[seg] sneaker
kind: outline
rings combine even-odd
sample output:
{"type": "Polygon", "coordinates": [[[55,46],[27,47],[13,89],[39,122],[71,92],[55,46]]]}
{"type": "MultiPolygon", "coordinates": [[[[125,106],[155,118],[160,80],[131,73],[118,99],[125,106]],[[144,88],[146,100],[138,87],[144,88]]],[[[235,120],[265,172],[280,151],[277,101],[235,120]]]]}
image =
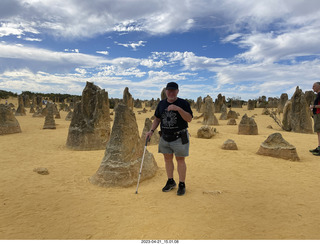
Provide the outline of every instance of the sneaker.
{"type": "Polygon", "coordinates": [[[311,153],[316,156],[320,156],[320,151],[316,152],[311,153]]]}
{"type": "Polygon", "coordinates": [[[162,189],[163,192],[168,192],[175,188],[176,186],[176,182],[173,180],[168,180],[166,184],[162,189]]]}
{"type": "Polygon", "coordinates": [[[180,182],[179,185],[177,193],[178,196],[180,196],[184,195],[186,191],[184,182],[180,182]]]}
{"type": "Polygon", "coordinates": [[[312,150],[310,150],[308,151],[312,153],[316,153],[320,152],[319,147],[316,148],[312,150]]]}

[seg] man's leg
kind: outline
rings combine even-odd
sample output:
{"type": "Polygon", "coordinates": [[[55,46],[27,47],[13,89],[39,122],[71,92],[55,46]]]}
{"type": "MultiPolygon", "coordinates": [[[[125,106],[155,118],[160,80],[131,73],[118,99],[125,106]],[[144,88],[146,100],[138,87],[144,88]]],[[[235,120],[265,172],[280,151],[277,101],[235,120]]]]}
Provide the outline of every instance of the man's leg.
{"type": "Polygon", "coordinates": [[[176,155],[177,165],[177,169],[179,176],[179,181],[181,182],[185,182],[186,174],[186,168],[185,157],[177,157],[176,155]]]}
{"type": "Polygon", "coordinates": [[[184,195],[186,190],[185,191],[186,186],[185,188],[186,169],[185,157],[177,157],[176,155],[177,165],[178,165],[177,168],[179,176],[179,185],[177,193],[177,195],[181,196],[184,195]]]}
{"type": "Polygon", "coordinates": [[[173,154],[163,154],[164,156],[166,170],[168,178],[168,179],[173,178],[174,165],[173,162],[173,154]]]}
{"type": "Polygon", "coordinates": [[[173,162],[173,154],[163,154],[164,156],[165,163],[167,175],[168,176],[168,180],[166,184],[162,189],[163,192],[167,192],[172,190],[172,189],[176,187],[176,184],[173,178],[174,165],[173,162]]]}

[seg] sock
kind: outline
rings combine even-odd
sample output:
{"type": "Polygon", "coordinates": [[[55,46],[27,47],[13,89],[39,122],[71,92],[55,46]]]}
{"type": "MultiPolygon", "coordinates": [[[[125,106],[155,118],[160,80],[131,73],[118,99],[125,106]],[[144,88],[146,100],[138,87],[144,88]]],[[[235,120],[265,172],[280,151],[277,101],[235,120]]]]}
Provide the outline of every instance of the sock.
{"type": "Polygon", "coordinates": [[[185,183],[180,181],[179,184],[180,185],[185,186],[185,183]]]}
{"type": "Polygon", "coordinates": [[[168,178],[168,181],[173,182],[175,180],[172,178],[168,178]]]}

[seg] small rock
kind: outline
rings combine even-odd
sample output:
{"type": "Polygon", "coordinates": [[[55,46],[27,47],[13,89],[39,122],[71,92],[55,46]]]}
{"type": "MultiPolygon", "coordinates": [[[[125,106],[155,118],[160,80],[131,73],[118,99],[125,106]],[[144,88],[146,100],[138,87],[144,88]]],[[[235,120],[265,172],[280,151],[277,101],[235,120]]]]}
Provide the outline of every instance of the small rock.
{"type": "Polygon", "coordinates": [[[273,133],[261,144],[257,154],[268,156],[285,159],[294,161],[298,161],[300,160],[295,147],[285,140],[280,133],[273,133]]]}
{"type": "Polygon", "coordinates": [[[231,110],[230,109],[227,115],[227,119],[234,118],[234,119],[238,119],[238,115],[235,111],[231,110]]]}
{"type": "Polygon", "coordinates": [[[48,169],[47,168],[39,167],[40,168],[36,168],[32,171],[39,173],[38,174],[44,175],[48,175],[49,173],[48,169]]]}
{"type": "Polygon", "coordinates": [[[274,128],[270,125],[268,125],[267,128],[272,129],[274,128]]]}
{"type": "Polygon", "coordinates": [[[228,139],[228,140],[224,142],[221,148],[225,150],[238,150],[237,146],[235,142],[236,141],[234,141],[230,139],[228,139]]]}
{"type": "Polygon", "coordinates": [[[202,126],[198,131],[197,134],[198,138],[202,138],[209,139],[213,137],[216,133],[216,129],[212,127],[205,125],[206,126],[202,126]]]}
{"type": "Polygon", "coordinates": [[[222,191],[220,190],[215,190],[211,191],[203,191],[203,194],[207,194],[214,195],[222,194],[222,191]]]}
{"type": "Polygon", "coordinates": [[[237,125],[236,120],[234,118],[230,118],[228,122],[227,121],[227,125],[237,125]]]}
{"type": "Polygon", "coordinates": [[[262,112],[262,115],[270,115],[270,111],[266,108],[264,108],[262,112]]]}

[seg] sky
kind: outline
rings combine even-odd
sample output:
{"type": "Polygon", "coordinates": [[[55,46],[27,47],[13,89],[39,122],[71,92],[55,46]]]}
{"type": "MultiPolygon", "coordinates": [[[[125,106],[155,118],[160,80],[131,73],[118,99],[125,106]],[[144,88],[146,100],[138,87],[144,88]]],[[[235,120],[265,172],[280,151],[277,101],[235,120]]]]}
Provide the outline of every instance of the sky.
{"type": "Polygon", "coordinates": [[[0,0],[0,89],[19,93],[26,91],[49,93],[66,93],[80,96],[87,82],[92,82],[108,92],[109,97],[121,98],[126,86],[135,99],[145,99],[158,98],[163,87],[169,82],[173,81],[179,84],[179,97],[194,99],[208,95],[214,98],[220,93],[227,98],[253,99],[263,95],[270,97],[280,97],[281,93],[288,93],[290,98],[298,85],[303,91],[311,90],[313,82],[320,81],[320,1],[315,0],[142,0],[0,0]]]}

